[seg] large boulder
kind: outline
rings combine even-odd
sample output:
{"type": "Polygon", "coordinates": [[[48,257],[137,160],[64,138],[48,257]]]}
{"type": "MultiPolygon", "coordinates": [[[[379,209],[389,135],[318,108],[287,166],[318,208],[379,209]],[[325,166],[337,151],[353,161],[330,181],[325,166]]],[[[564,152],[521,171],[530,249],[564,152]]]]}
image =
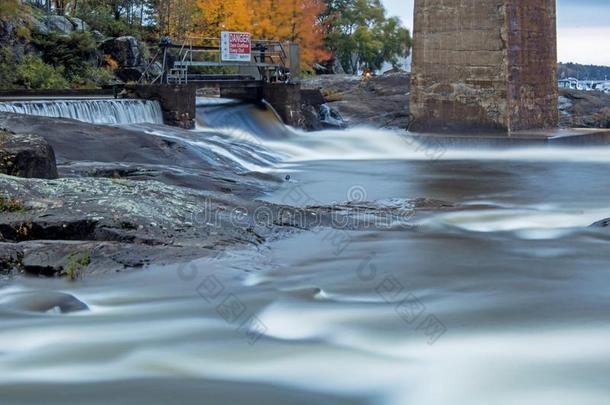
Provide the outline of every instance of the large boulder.
{"type": "Polygon", "coordinates": [[[55,15],[52,15],[45,18],[45,20],[41,22],[35,19],[32,20],[32,25],[35,30],[44,33],[56,33],[66,35],[76,31],[89,31],[90,28],[86,22],[78,18],[55,15]]]}
{"type": "Polygon", "coordinates": [[[54,151],[47,141],[37,135],[23,134],[15,134],[4,132],[0,132],[0,174],[28,178],[35,178],[54,179],[58,178],[58,174],[54,151]]]}
{"type": "Polygon", "coordinates": [[[137,39],[132,36],[124,36],[122,37],[108,39],[101,44],[101,48],[104,53],[111,56],[118,63],[120,68],[130,68],[139,67],[141,64],[141,58],[140,45],[137,39]]]}
{"type": "Polygon", "coordinates": [[[45,24],[47,28],[48,32],[56,33],[61,34],[69,34],[75,30],[73,24],[67,17],[63,16],[55,15],[50,15],[45,20],[45,24]]]}
{"type": "Polygon", "coordinates": [[[94,30],[90,32],[95,41],[98,42],[98,43],[103,41],[106,37],[101,32],[97,30],[94,30]]]}
{"type": "Polygon", "coordinates": [[[0,19],[0,40],[4,46],[4,44],[10,44],[15,41],[15,36],[16,22],[11,20],[4,20],[0,19]]]}
{"type": "Polygon", "coordinates": [[[46,35],[50,33],[50,31],[45,21],[39,19],[34,16],[32,16],[32,18],[30,22],[30,26],[33,31],[42,34],[46,35]]]}
{"type": "MultiPolygon", "coordinates": [[[[0,19],[0,47],[10,48],[11,55],[18,60],[23,56],[28,42],[23,35],[18,35],[18,27],[25,25],[27,23],[22,20],[18,20],[0,19]]],[[[2,56],[0,56],[0,63],[5,63],[9,62],[9,64],[14,63],[6,60],[2,60],[2,56]]],[[[0,78],[0,82],[2,82],[2,78],[0,78]]]]}
{"type": "Polygon", "coordinates": [[[72,17],[69,18],[69,19],[73,26],[75,32],[76,31],[82,31],[80,32],[90,31],[90,28],[88,24],[84,21],[78,18],[72,17]]]}

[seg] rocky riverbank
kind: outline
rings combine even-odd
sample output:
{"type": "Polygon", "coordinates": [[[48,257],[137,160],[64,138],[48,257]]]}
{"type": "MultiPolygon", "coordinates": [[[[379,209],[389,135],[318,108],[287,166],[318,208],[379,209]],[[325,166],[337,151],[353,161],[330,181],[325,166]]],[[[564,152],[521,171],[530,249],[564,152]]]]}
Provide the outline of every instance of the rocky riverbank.
{"type": "Polygon", "coordinates": [[[568,89],[561,89],[559,102],[560,112],[560,123],[562,127],[567,127],[610,128],[610,95],[601,92],[593,91],[583,91],[568,89]]]}
{"type": "Polygon", "coordinates": [[[392,73],[373,77],[366,80],[359,76],[347,75],[327,75],[317,76],[303,81],[303,87],[313,89],[320,89],[330,107],[340,113],[350,126],[367,125],[379,128],[407,128],[409,124],[409,115],[410,75],[406,73],[392,73]]]}
{"type": "MultiPolygon", "coordinates": [[[[304,81],[304,87],[320,89],[327,100],[329,106],[340,113],[348,122],[350,126],[367,125],[378,128],[408,128],[410,120],[408,105],[410,96],[410,73],[391,73],[374,77],[366,80],[361,77],[349,75],[326,75],[313,77],[304,81]]],[[[566,89],[561,89],[560,94],[560,123],[562,127],[569,128],[573,127],[610,128],[610,95],[600,92],[589,92],[566,89]]]]}
{"type": "Polygon", "coordinates": [[[74,279],[94,274],[142,268],[152,263],[162,264],[178,263],[201,257],[218,255],[228,248],[251,246],[257,248],[269,241],[319,227],[352,230],[402,226],[409,228],[413,215],[430,211],[464,209],[451,203],[424,199],[407,200],[391,205],[361,201],[329,206],[296,207],[265,202],[258,198],[291,180],[273,175],[250,171],[238,162],[242,160],[261,167],[269,163],[271,154],[261,147],[243,142],[223,143],[211,133],[200,133],[155,125],[124,128],[86,124],[78,121],[0,113],[0,128],[4,128],[0,152],[7,162],[0,176],[0,273],[5,275],[66,276],[74,279]],[[27,170],[11,171],[20,154],[26,152],[40,159],[27,159],[30,165],[27,170]]]}

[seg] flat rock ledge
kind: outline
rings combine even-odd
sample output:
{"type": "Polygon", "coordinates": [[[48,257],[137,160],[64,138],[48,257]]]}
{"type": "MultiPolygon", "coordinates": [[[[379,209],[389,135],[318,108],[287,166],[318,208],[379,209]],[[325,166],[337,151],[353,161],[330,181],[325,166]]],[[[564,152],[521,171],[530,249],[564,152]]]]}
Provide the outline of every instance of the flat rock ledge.
{"type": "Polygon", "coordinates": [[[0,188],[3,201],[15,201],[20,209],[0,211],[0,273],[9,274],[23,273],[41,276],[68,276],[74,278],[93,273],[106,273],[144,267],[152,263],[164,265],[212,255],[227,246],[246,245],[258,245],[283,230],[255,225],[249,215],[240,216],[239,212],[253,210],[257,203],[195,190],[167,185],[156,181],[133,181],[118,179],[90,178],[65,178],[54,180],[29,179],[0,175],[0,188]]]}
{"type": "Polygon", "coordinates": [[[187,262],[196,258],[217,256],[228,248],[247,247],[258,249],[267,242],[317,228],[338,229],[337,236],[344,237],[346,231],[380,228],[409,229],[412,216],[419,212],[462,209],[459,205],[423,199],[375,203],[346,204],[335,206],[315,206],[300,208],[214,192],[203,191],[151,181],[97,178],[63,178],[55,180],[29,179],[0,175],[0,188],[4,201],[15,201],[17,209],[0,211],[0,275],[8,276],[20,274],[48,277],[64,276],[78,278],[97,273],[107,273],[147,267],[153,264],[161,266],[187,262]]]}

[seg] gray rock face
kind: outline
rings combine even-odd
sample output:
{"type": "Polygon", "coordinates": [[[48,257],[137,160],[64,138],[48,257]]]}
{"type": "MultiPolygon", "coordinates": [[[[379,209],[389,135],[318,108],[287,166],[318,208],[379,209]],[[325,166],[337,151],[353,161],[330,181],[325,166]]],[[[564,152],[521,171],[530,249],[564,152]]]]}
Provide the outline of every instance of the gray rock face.
{"type": "Polygon", "coordinates": [[[75,31],[83,31],[81,32],[89,31],[90,29],[89,25],[84,21],[78,18],[72,17],[69,18],[69,19],[73,26],[75,31]]]}
{"type": "Polygon", "coordinates": [[[35,135],[25,134],[13,134],[0,132],[0,173],[13,176],[29,178],[35,178],[54,179],[58,177],[54,151],[47,141],[40,137],[35,135]]]}
{"type": "Polygon", "coordinates": [[[27,23],[24,21],[16,21],[4,20],[0,19],[0,45],[4,47],[10,47],[13,54],[18,61],[23,56],[25,49],[28,44],[26,39],[17,35],[17,27],[27,23]]]}
{"type": "Polygon", "coordinates": [[[17,244],[5,243],[0,243],[0,274],[5,273],[10,273],[20,267],[22,258],[23,257],[22,250],[17,244]]]}
{"type": "Polygon", "coordinates": [[[410,75],[406,73],[396,73],[373,77],[368,80],[364,80],[360,77],[347,75],[326,75],[313,77],[302,82],[305,88],[311,88],[320,89],[325,97],[330,108],[338,112],[350,126],[365,125],[380,128],[408,128],[411,121],[409,112],[410,90],[410,75]]]}
{"type": "Polygon", "coordinates": [[[54,15],[50,15],[42,22],[33,19],[33,27],[40,32],[45,33],[53,33],[64,34],[66,35],[76,31],[89,31],[90,28],[86,22],[78,18],[54,15]]]}
{"type": "Polygon", "coordinates": [[[94,30],[90,32],[92,33],[91,34],[96,41],[99,42],[103,41],[105,38],[104,33],[103,35],[100,31],[94,30]]]}
{"type": "Polygon", "coordinates": [[[45,22],[38,19],[32,16],[31,22],[31,26],[33,30],[33,31],[38,32],[42,34],[47,34],[51,33],[45,22]]]}
{"type": "Polygon", "coordinates": [[[16,26],[14,22],[6,20],[0,20],[0,40],[3,44],[10,43],[14,42],[14,33],[16,26]]]}
{"type": "Polygon", "coordinates": [[[110,55],[118,62],[120,67],[127,68],[139,67],[141,63],[140,45],[137,39],[131,36],[122,36],[124,37],[112,38],[107,40],[102,43],[101,47],[104,53],[110,55]]]}
{"type": "Polygon", "coordinates": [[[69,34],[75,30],[72,23],[67,17],[63,16],[57,16],[53,15],[47,17],[45,21],[46,26],[49,32],[63,34],[69,34]]]}

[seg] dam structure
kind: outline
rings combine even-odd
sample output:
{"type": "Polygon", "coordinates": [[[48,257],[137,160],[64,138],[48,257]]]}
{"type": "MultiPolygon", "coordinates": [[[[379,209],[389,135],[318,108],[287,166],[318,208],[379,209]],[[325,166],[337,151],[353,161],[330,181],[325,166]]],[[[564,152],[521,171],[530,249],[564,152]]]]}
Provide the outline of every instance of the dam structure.
{"type": "Polygon", "coordinates": [[[555,0],[415,0],[415,16],[411,99],[412,129],[420,132],[443,133],[469,133],[476,132],[511,133],[524,130],[556,128],[558,124],[558,107],[556,9],[555,0]]]}

